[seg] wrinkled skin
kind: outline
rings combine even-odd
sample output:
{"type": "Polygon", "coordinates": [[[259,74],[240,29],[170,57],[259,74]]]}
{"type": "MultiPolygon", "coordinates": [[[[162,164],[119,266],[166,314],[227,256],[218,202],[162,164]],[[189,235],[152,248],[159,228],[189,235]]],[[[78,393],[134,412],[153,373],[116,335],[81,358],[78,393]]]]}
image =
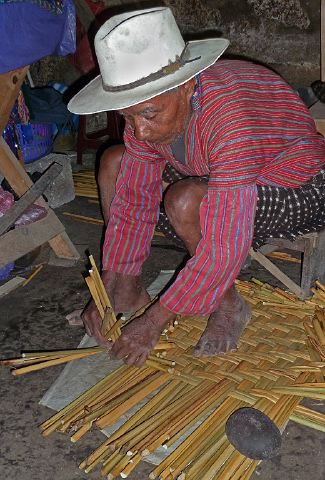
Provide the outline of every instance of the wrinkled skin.
{"type": "Polygon", "coordinates": [[[195,357],[203,357],[212,356],[218,354],[224,354],[230,351],[236,351],[241,334],[244,328],[250,319],[251,315],[250,308],[241,296],[236,291],[233,285],[225,294],[219,306],[218,310],[210,315],[207,326],[193,352],[195,357]]]}
{"type": "Polygon", "coordinates": [[[185,132],[188,123],[192,112],[191,102],[190,101],[194,91],[195,81],[192,79],[175,89],[141,103],[119,111],[119,112],[131,126],[133,128],[136,139],[140,141],[145,141],[156,144],[171,144],[181,135],[185,132]]]}
{"type": "MultiPolygon", "coordinates": [[[[171,144],[184,133],[191,115],[191,97],[194,91],[194,80],[190,80],[176,89],[142,103],[120,111],[132,128],[137,140],[160,144],[171,144]]],[[[88,334],[95,336],[99,344],[106,345],[116,358],[123,359],[128,365],[142,366],[157,342],[164,327],[175,319],[176,315],[165,308],[157,301],[140,316],[123,328],[122,336],[112,345],[108,345],[101,335],[100,330],[101,320],[95,306],[92,301],[84,311],[82,318],[88,334]]],[[[241,333],[251,315],[246,304],[232,286],[225,294],[219,305],[218,311],[211,314],[206,328],[194,352],[195,356],[208,356],[225,353],[236,348],[241,333]]],[[[207,192],[207,185],[195,179],[184,179],[168,187],[165,197],[165,209],[171,223],[178,235],[183,241],[191,255],[195,254],[196,248],[201,238],[201,232],[199,220],[199,209],[203,197],[207,192]]],[[[102,277],[116,313],[123,312],[134,312],[149,301],[149,297],[143,286],[139,277],[104,271],[102,277]]],[[[124,146],[116,146],[106,151],[101,160],[98,180],[100,189],[102,210],[106,225],[109,220],[110,205],[115,194],[115,184],[124,150],[124,146]]]]}
{"type": "Polygon", "coordinates": [[[123,332],[119,339],[114,344],[112,348],[112,352],[116,358],[123,359],[128,365],[142,366],[147,358],[150,352],[158,342],[160,335],[166,324],[171,322],[175,319],[175,315],[160,305],[158,300],[140,317],[136,319],[123,328],[123,332]]]}

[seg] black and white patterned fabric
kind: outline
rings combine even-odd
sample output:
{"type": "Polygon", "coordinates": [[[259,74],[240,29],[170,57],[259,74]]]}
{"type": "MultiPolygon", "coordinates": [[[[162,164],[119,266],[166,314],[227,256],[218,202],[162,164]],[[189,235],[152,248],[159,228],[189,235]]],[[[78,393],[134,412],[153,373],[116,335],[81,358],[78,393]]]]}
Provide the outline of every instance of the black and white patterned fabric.
{"type": "MultiPolygon", "coordinates": [[[[284,238],[293,240],[301,235],[321,230],[325,227],[325,167],[321,172],[312,178],[308,183],[296,188],[274,187],[257,185],[258,197],[254,227],[253,248],[258,248],[265,243],[270,238],[284,238]]],[[[183,243],[171,226],[167,216],[162,208],[160,214],[157,230],[162,232],[177,245],[184,247],[183,243]]],[[[171,165],[167,164],[163,174],[163,180],[170,184],[182,179],[185,177],[174,169],[171,165]]],[[[207,182],[207,177],[200,177],[203,181],[207,182]]]]}

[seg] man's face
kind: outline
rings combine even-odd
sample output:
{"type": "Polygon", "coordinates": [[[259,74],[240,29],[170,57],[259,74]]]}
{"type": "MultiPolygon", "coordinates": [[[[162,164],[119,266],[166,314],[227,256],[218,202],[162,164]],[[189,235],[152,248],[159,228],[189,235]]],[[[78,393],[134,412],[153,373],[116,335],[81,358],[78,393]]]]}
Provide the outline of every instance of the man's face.
{"type": "Polygon", "coordinates": [[[185,130],[191,115],[191,104],[190,100],[194,90],[195,81],[192,79],[173,91],[162,94],[142,103],[119,111],[134,130],[135,137],[139,140],[157,144],[172,144],[185,130]]]}

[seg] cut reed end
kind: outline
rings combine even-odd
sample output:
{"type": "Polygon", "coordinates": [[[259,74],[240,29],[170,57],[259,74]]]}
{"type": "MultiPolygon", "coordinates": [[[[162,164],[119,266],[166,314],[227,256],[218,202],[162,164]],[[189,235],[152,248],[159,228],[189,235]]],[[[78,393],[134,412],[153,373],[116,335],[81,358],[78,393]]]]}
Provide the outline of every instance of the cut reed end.
{"type": "Polygon", "coordinates": [[[141,456],[144,457],[150,455],[150,453],[149,449],[145,448],[147,449],[145,449],[141,452],[141,456]]]}
{"type": "Polygon", "coordinates": [[[85,467],[84,471],[86,474],[90,473],[93,468],[94,467],[90,466],[86,468],[85,467]]]}
{"type": "Polygon", "coordinates": [[[157,477],[152,471],[149,475],[149,480],[155,480],[157,477]]]}
{"type": "Polygon", "coordinates": [[[84,459],[84,461],[80,463],[78,467],[80,470],[84,470],[86,468],[87,464],[87,463],[84,459]]]}
{"type": "Polygon", "coordinates": [[[133,453],[130,449],[129,451],[127,451],[126,455],[130,457],[132,457],[134,455],[134,451],[133,453]]]}
{"type": "Polygon", "coordinates": [[[122,472],[120,474],[121,478],[127,478],[128,476],[128,475],[122,472]]]}

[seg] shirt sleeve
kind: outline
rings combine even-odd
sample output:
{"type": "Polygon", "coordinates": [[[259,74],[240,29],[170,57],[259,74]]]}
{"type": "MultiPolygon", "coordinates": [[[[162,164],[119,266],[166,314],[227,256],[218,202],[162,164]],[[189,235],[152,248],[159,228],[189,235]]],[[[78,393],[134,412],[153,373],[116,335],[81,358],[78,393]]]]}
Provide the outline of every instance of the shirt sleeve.
{"type": "Polygon", "coordinates": [[[148,146],[145,142],[140,142],[136,140],[130,127],[126,126],[124,137],[125,151],[121,162],[121,166],[116,185],[116,193],[110,209],[110,218],[106,230],[103,251],[102,265],[103,269],[137,276],[141,271],[142,265],[150,253],[150,246],[155,226],[158,220],[160,203],[162,196],[162,184],[161,180],[165,162],[161,155],[148,146]]]}

